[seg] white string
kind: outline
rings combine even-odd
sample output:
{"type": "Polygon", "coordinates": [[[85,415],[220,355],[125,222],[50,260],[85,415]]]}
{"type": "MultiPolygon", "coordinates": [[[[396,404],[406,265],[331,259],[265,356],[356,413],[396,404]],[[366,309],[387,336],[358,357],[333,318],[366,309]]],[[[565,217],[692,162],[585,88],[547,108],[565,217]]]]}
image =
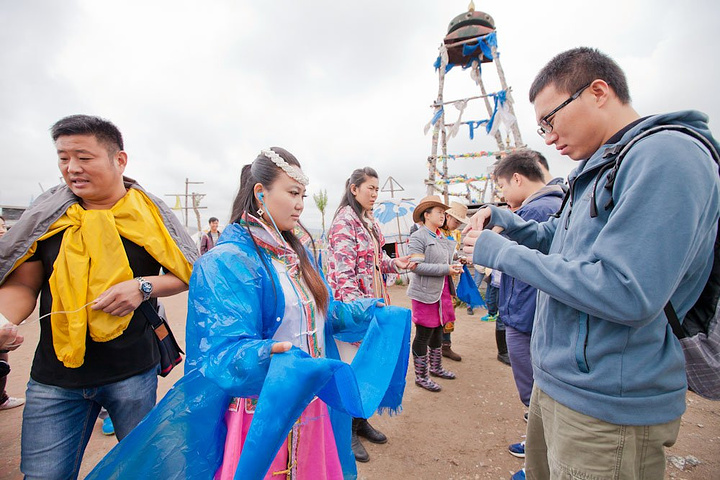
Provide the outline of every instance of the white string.
{"type": "Polygon", "coordinates": [[[22,327],[33,324],[38,322],[42,319],[51,315],[56,314],[66,314],[79,312],[88,306],[93,304],[97,301],[94,300],[90,302],[75,310],[69,311],[59,311],[51,312],[41,316],[37,319],[30,322],[23,322],[17,326],[22,327]]]}
{"type": "Polygon", "coordinates": [[[296,339],[298,337],[304,336],[302,335],[309,336],[314,334],[317,332],[317,328],[314,329],[310,331],[303,331],[296,335],[295,334],[296,339]]]}

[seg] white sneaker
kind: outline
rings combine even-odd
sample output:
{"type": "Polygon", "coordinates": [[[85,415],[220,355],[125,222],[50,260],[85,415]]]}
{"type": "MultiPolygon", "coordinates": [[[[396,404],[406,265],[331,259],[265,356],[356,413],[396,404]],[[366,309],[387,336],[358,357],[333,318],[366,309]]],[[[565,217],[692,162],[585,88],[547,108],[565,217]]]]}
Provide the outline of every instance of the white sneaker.
{"type": "Polygon", "coordinates": [[[18,407],[24,404],[25,402],[25,398],[21,398],[9,397],[8,398],[4,403],[0,404],[0,410],[6,410],[18,407]]]}

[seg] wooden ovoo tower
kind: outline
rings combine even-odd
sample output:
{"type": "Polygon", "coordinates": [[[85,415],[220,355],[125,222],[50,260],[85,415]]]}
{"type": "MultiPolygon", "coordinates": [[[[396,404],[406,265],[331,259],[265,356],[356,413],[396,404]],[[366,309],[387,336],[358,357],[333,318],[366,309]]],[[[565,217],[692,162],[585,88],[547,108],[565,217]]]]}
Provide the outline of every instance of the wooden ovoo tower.
{"type": "Polygon", "coordinates": [[[465,172],[451,173],[447,161],[460,158],[490,159],[493,163],[507,152],[524,146],[514,113],[512,97],[499,58],[495,22],[489,14],[475,10],[472,0],[467,12],[455,17],[448,26],[448,32],[439,48],[439,55],[435,65],[438,72],[438,95],[432,106],[434,114],[424,129],[426,134],[432,129],[432,141],[431,154],[428,159],[427,195],[441,193],[447,204],[450,196],[461,197],[468,203],[481,203],[494,200],[495,192],[494,184],[487,171],[474,177],[465,172]],[[467,70],[479,90],[464,99],[444,101],[445,76],[456,66],[456,71],[467,70]],[[448,155],[448,140],[456,137],[463,125],[469,128],[470,139],[477,141],[494,138],[496,150],[489,149],[448,155]],[[482,64],[494,64],[501,90],[488,93],[483,79],[482,64]],[[487,118],[463,120],[463,114],[471,102],[484,102],[487,118]],[[448,111],[453,105],[458,112],[456,121],[450,123],[446,122],[446,116],[453,113],[448,111]]]}

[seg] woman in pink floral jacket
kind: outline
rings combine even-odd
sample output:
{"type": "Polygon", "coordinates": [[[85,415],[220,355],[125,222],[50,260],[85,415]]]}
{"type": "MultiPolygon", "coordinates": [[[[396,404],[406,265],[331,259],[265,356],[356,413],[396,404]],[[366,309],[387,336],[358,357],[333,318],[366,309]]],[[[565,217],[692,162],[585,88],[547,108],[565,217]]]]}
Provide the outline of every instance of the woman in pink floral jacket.
{"type": "MultiPolygon", "coordinates": [[[[378,175],[374,169],[366,167],[354,171],[346,183],[345,191],[328,233],[329,260],[328,271],[328,278],[335,299],[344,302],[364,298],[379,298],[389,305],[389,298],[385,283],[382,277],[382,273],[398,273],[400,269],[410,268],[409,256],[392,259],[381,249],[385,242],[378,225],[372,215],[374,202],[377,198],[379,187],[378,175]]],[[[387,443],[387,437],[369,424],[366,419],[353,419],[352,438],[352,449],[357,461],[364,462],[369,461],[369,455],[357,436],[363,436],[373,443],[387,443]]],[[[357,346],[338,342],[339,351],[342,359],[348,363],[352,362],[357,346]]]]}

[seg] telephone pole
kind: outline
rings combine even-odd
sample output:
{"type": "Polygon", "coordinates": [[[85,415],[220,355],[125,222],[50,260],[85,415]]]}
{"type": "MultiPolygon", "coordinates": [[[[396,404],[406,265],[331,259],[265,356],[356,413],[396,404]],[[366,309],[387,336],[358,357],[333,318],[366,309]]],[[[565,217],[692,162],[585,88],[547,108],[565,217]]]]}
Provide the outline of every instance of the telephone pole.
{"type": "Polygon", "coordinates": [[[188,214],[190,209],[195,210],[196,215],[198,218],[198,229],[201,230],[198,210],[208,208],[206,207],[200,207],[198,202],[206,195],[195,192],[189,193],[189,185],[199,185],[205,182],[191,181],[187,177],[185,180],[185,194],[165,194],[165,196],[175,196],[178,200],[177,204],[172,208],[175,210],[184,210],[184,225],[187,230],[188,228],[188,214]],[[180,206],[179,203],[179,197],[184,197],[184,207],[180,206]]]}

